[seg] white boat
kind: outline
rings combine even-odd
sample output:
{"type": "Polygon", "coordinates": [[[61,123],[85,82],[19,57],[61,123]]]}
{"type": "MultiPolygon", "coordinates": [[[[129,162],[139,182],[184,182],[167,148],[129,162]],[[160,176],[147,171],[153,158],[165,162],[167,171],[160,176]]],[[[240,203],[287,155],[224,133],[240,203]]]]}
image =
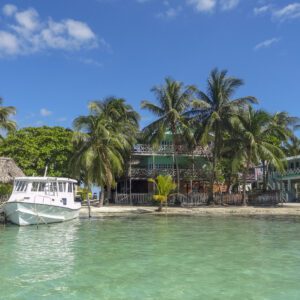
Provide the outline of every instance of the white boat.
{"type": "Polygon", "coordinates": [[[60,222],[73,219],[78,217],[81,206],[81,203],[75,201],[76,189],[76,180],[65,178],[43,177],[16,177],[14,183],[13,192],[5,205],[4,210],[7,219],[14,224],[21,225],[46,224],[60,222]]]}

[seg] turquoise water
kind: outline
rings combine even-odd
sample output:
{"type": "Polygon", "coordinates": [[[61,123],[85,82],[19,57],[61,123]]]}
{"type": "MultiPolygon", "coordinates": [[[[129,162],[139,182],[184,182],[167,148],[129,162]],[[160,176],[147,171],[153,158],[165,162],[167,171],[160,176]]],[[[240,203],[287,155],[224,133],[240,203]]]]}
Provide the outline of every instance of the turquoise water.
{"type": "Polygon", "coordinates": [[[300,219],[217,217],[162,217],[144,215],[136,218],[110,218],[99,220],[80,220],[36,228],[35,226],[25,227],[10,226],[0,227],[0,299],[140,299],[273,299],[300,299],[300,219]]]}

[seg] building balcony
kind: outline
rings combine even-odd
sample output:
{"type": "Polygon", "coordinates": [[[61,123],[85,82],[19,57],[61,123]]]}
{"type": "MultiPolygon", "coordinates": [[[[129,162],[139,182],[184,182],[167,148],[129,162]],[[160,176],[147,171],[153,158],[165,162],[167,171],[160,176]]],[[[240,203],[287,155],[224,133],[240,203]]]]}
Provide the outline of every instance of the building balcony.
{"type": "Polygon", "coordinates": [[[271,177],[275,178],[292,177],[294,177],[299,176],[300,178],[300,168],[296,168],[294,169],[288,169],[282,173],[277,172],[273,172],[273,176],[271,177]]]}
{"type": "Polygon", "coordinates": [[[173,155],[174,153],[175,152],[180,155],[191,156],[197,156],[210,157],[211,155],[211,150],[209,146],[198,146],[192,150],[190,149],[185,145],[177,145],[175,151],[173,145],[161,145],[158,147],[152,147],[151,145],[145,144],[136,144],[133,149],[132,154],[135,155],[143,155],[147,156],[151,155],[173,155]]]}
{"type": "MultiPolygon", "coordinates": [[[[143,179],[154,178],[158,176],[159,175],[169,175],[173,177],[177,177],[176,169],[171,168],[163,169],[156,169],[136,168],[132,168],[128,175],[132,178],[135,179],[143,179]]],[[[189,180],[207,180],[209,175],[208,173],[203,170],[199,169],[179,169],[179,175],[180,179],[189,180]]]]}

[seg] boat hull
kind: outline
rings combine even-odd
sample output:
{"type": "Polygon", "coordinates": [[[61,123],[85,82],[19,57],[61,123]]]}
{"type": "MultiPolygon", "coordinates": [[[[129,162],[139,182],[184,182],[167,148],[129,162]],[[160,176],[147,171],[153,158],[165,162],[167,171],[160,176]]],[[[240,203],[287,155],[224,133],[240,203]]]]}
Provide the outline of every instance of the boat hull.
{"type": "Polygon", "coordinates": [[[80,208],[73,209],[65,207],[49,205],[45,204],[40,204],[24,202],[7,202],[5,206],[4,210],[7,220],[13,223],[21,226],[26,225],[46,224],[53,223],[61,222],[73,219],[78,217],[80,208]]]}

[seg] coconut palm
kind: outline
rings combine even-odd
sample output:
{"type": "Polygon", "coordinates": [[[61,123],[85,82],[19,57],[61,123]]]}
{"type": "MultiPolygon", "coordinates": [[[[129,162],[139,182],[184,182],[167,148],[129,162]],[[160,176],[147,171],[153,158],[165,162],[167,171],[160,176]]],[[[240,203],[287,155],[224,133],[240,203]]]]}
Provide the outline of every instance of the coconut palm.
{"type": "Polygon", "coordinates": [[[176,185],[170,175],[160,175],[155,179],[150,179],[147,181],[154,183],[158,192],[153,197],[154,200],[159,202],[159,206],[158,211],[162,211],[162,207],[163,203],[167,203],[168,197],[172,191],[176,189],[176,185]]]}
{"type": "Polygon", "coordinates": [[[284,140],[287,133],[283,131],[281,126],[275,126],[272,122],[272,116],[263,110],[255,110],[251,107],[248,107],[248,110],[240,111],[237,122],[234,122],[231,142],[235,149],[234,165],[238,166],[242,166],[243,172],[243,202],[246,206],[246,186],[247,174],[252,163],[253,164],[257,164],[264,160],[271,164],[279,171],[283,171],[284,167],[283,159],[285,155],[278,144],[274,143],[274,139],[284,140]]]}
{"type": "Polygon", "coordinates": [[[300,128],[300,119],[297,117],[290,116],[288,113],[283,111],[284,112],[278,112],[273,115],[272,114],[271,124],[276,127],[281,127],[289,137],[293,136],[294,134],[294,130],[296,130],[300,128]]]}
{"type": "Polygon", "coordinates": [[[177,185],[177,190],[178,192],[180,187],[179,178],[179,172],[177,154],[177,147],[180,141],[180,136],[184,135],[187,137],[189,129],[185,122],[183,115],[189,106],[193,94],[196,89],[192,86],[184,86],[183,82],[176,81],[170,78],[165,78],[165,84],[161,86],[156,86],[152,88],[152,92],[155,94],[158,104],[152,103],[146,100],[142,101],[141,107],[149,111],[157,117],[157,119],[143,129],[143,135],[146,140],[152,144],[157,145],[162,141],[167,131],[172,132],[172,140],[174,155],[174,161],[176,169],[177,185]]]}
{"type": "Polygon", "coordinates": [[[289,140],[285,143],[283,149],[287,156],[295,156],[300,155],[300,140],[297,136],[293,135],[292,135],[289,140]]]}
{"type": "Polygon", "coordinates": [[[206,93],[202,91],[198,91],[198,99],[193,102],[193,109],[186,114],[186,117],[188,117],[196,127],[195,136],[196,141],[201,144],[211,143],[212,159],[212,170],[210,178],[209,199],[207,204],[211,204],[213,201],[213,192],[216,175],[217,166],[221,157],[223,146],[223,138],[225,134],[231,127],[231,123],[232,119],[237,113],[238,108],[243,107],[252,103],[258,103],[255,97],[250,96],[234,99],[231,99],[239,86],[243,85],[243,81],[237,78],[227,76],[227,70],[219,71],[215,68],[210,74],[208,81],[208,85],[206,93]]]}
{"type": "MultiPolygon", "coordinates": [[[[10,116],[15,114],[16,112],[16,111],[15,107],[11,106],[3,106],[3,100],[4,99],[0,98],[0,130],[5,130],[3,131],[9,132],[14,131],[16,128],[16,123],[10,119],[10,116]]],[[[3,137],[0,133],[0,139],[3,139],[3,137]]]]}
{"type": "Polygon", "coordinates": [[[74,145],[75,153],[70,163],[74,173],[78,176],[84,173],[83,177],[87,187],[93,184],[101,187],[101,192],[100,205],[102,205],[104,200],[104,188],[110,189],[115,183],[116,177],[120,176],[124,171],[125,159],[135,142],[135,137],[137,132],[138,120],[138,116],[129,105],[127,105],[123,99],[109,98],[102,101],[94,101],[89,104],[90,115],[86,116],[80,116],[74,120],[73,125],[76,131],[74,135],[74,145]]]}

